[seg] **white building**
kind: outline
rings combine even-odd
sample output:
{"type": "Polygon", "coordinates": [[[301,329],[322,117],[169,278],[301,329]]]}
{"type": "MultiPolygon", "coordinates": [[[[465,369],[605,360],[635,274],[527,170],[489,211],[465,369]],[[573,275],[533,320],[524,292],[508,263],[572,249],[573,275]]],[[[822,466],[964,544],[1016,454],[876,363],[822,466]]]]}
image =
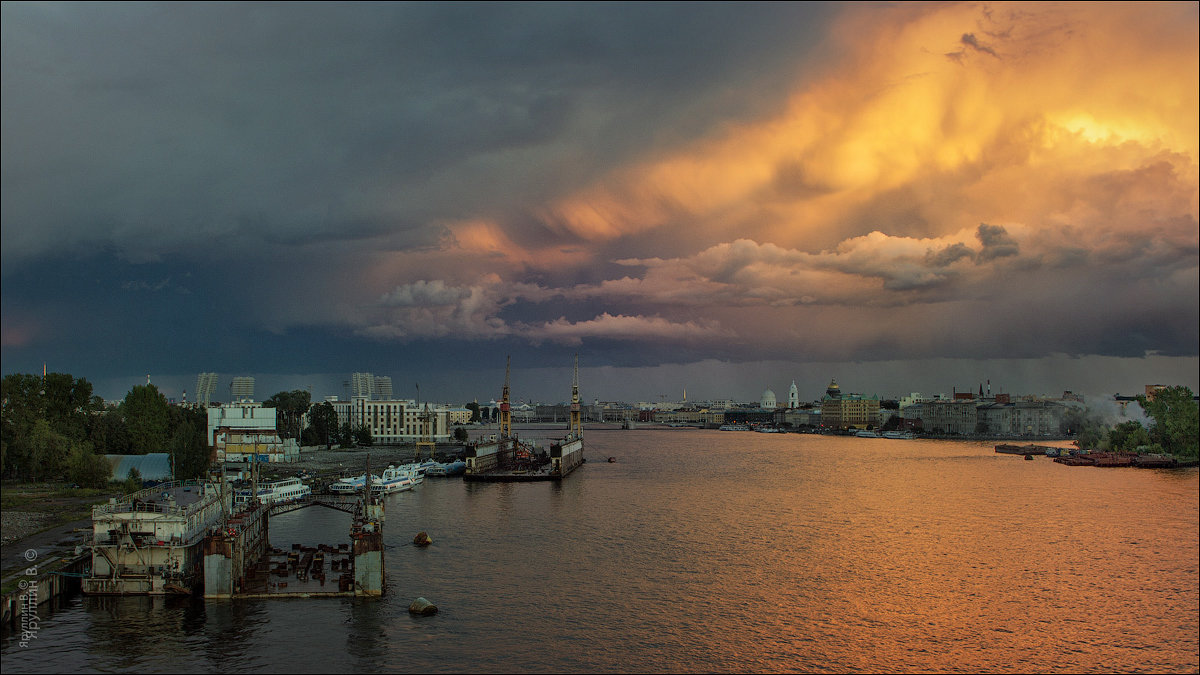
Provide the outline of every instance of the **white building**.
{"type": "Polygon", "coordinates": [[[788,396],[788,409],[794,409],[799,407],[799,397],[798,388],[794,380],[793,380],[790,386],[788,396]]]}
{"type": "Polygon", "coordinates": [[[253,401],[254,397],[255,383],[255,378],[248,376],[233,377],[230,388],[231,403],[245,403],[253,401]]]}
{"type": "Polygon", "coordinates": [[[355,396],[349,401],[329,401],[338,415],[338,425],[349,424],[353,427],[366,426],[369,430],[374,443],[387,445],[417,442],[427,435],[435,442],[446,442],[450,440],[450,410],[447,406],[428,404],[428,419],[426,419],[426,405],[410,400],[373,400],[365,396],[355,396]]]}
{"type": "Polygon", "coordinates": [[[215,372],[208,372],[206,373],[200,373],[197,378],[196,390],[195,394],[197,403],[203,406],[207,406],[210,402],[214,393],[215,393],[219,375],[215,372]]]}
{"type": "Polygon", "coordinates": [[[774,410],[777,406],[776,396],[772,389],[767,389],[762,395],[760,403],[760,407],[765,410],[774,410]]]}
{"type": "Polygon", "coordinates": [[[372,398],[375,380],[373,373],[353,373],[351,379],[351,397],[361,397],[372,398]]]}
{"type": "Polygon", "coordinates": [[[276,409],[263,407],[257,403],[234,403],[208,409],[208,441],[215,450],[217,461],[291,462],[299,459],[299,447],[295,439],[280,439],[276,426],[276,409]]]}

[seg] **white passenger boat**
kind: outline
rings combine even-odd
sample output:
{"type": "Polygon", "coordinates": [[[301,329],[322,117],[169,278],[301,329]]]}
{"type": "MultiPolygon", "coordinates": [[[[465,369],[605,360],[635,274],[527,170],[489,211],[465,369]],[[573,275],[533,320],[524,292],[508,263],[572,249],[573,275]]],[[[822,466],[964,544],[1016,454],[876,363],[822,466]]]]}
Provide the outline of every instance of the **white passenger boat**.
{"type": "MultiPolygon", "coordinates": [[[[356,493],[362,490],[366,482],[366,473],[353,478],[344,478],[330,485],[329,490],[334,493],[341,494],[351,494],[356,493]]],[[[374,482],[380,479],[372,474],[371,480],[374,482]]]]}
{"type": "Polygon", "coordinates": [[[372,479],[371,490],[373,494],[388,494],[414,489],[416,483],[411,472],[403,467],[389,466],[378,479],[372,479]]]}
{"type": "Polygon", "coordinates": [[[910,431],[887,431],[883,433],[883,437],[890,439],[914,439],[915,435],[910,431]]]}
{"type": "MultiPolygon", "coordinates": [[[[312,494],[312,489],[298,478],[290,478],[282,480],[264,483],[259,485],[257,491],[257,498],[264,505],[278,504],[303,499],[312,494]]],[[[235,503],[240,504],[248,503],[254,496],[249,488],[236,492],[235,503]]]]}
{"type": "Polygon", "coordinates": [[[440,463],[437,467],[432,467],[426,470],[426,476],[455,476],[460,475],[465,472],[466,464],[464,460],[456,460],[449,463],[440,463]]]}
{"type": "Polygon", "coordinates": [[[743,424],[726,424],[719,427],[719,430],[724,431],[750,431],[750,426],[743,424]]]}

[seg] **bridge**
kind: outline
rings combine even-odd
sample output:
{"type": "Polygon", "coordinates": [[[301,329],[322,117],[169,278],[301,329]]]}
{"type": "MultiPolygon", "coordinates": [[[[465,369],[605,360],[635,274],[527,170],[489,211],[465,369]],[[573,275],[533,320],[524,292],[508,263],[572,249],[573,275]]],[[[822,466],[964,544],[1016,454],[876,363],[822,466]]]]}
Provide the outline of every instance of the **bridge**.
{"type": "Polygon", "coordinates": [[[362,495],[320,494],[311,494],[302,499],[271,505],[268,510],[271,517],[313,506],[321,506],[344,512],[357,517],[362,513],[363,499],[362,495]]]}

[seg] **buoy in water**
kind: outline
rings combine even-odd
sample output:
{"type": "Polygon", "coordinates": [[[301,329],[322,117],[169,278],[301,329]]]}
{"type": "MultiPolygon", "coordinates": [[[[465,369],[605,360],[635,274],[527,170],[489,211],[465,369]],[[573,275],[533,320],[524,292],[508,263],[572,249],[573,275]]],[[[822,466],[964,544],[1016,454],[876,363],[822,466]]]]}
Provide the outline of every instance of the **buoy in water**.
{"type": "Polygon", "coordinates": [[[425,531],[421,531],[414,538],[413,543],[418,546],[424,547],[429,545],[433,542],[425,531]]]}
{"type": "Polygon", "coordinates": [[[429,616],[437,613],[438,610],[436,606],[423,597],[419,597],[413,601],[409,608],[409,612],[414,615],[429,616]]]}

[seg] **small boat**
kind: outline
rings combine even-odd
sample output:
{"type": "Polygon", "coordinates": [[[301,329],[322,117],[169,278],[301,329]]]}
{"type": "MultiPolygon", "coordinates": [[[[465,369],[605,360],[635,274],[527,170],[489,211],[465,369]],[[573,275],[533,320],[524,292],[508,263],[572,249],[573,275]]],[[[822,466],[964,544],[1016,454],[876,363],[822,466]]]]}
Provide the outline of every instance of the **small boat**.
{"type": "MultiPolygon", "coordinates": [[[[344,478],[330,485],[329,490],[334,493],[343,494],[352,494],[362,490],[366,482],[366,474],[363,474],[358,477],[352,478],[344,478]]],[[[376,476],[372,475],[371,480],[374,482],[380,479],[376,476]]]]}
{"type": "Polygon", "coordinates": [[[607,461],[610,463],[615,463],[616,460],[615,457],[610,456],[607,461]]]}
{"type": "Polygon", "coordinates": [[[311,487],[303,483],[300,478],[289,478],[283,480],[264,483],[259,485],[256,494],[252,496],[250,489],[240,490],[235,494],[235,503],[242,504],[249,503],[255,495],[264,506],[300,500],[312,494],[311,487]]]}
{"type": "Polygon", "coordinates": [[[457,460],[447,463],[440,463],[433,467],[427,468],[425,476],[455,476],[460,475],[465,472],[466,464],[464,460],[457,460]]]}
{"type": "Polygon", "coordinates": [[[372,481],[371,490],[373,494],[389,494],[413,489],[416,485],[411,473],[407,470],[393,466],[389,466],[378,479],[372,481]]]}

